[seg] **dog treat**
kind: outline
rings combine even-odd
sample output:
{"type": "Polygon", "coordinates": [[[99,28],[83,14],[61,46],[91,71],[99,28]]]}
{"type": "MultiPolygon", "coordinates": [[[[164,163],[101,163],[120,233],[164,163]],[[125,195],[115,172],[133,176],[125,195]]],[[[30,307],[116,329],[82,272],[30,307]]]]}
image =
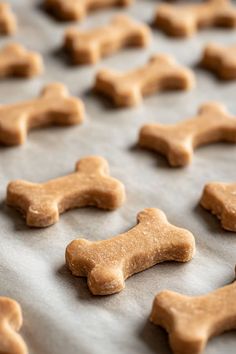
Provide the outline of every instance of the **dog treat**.
{"type": "Polygon", "coordinates": [[[180,122],[175,124],[168,125],[158,124],[148,124],[143,126],[140,131],[139,138],[139,146],[153,150],[154,150],[166,156],[171,166],[183,166],[188,164],[191,162],[193,154],[193,149],[198,146],[221,141],[235,143],[236,141],[236,118],[232,116],[228,113],[223,105],[214,102],[210,103],[207,103],[201,106],[197,116],[180,122]]]}
{"type": "Polygon", "coordinates": [[[39,98],[33,99],[29,101],[13,104],[0,106],[0,143],[7,145],[17,145],[22,144],[25,142],[28,130],[38,127],[55,124],[64,126],[78,124],[82,122],[84,118],[84,110],[83,103],[78,98],[70,97],[68,92],[65,86],[59,83],[53,83],[44,87],[39,98]]]}
{"type": "Polygon", "coordinates": [[[134,106],[140,103],[142,96],[150,94],[156,91],[177,89],[188,90],[194,86],[195,81],[193,73],[189,70],[178,65],[173,58],[166,55],[157,55],[152,57],[146,65],[142,67],[123,74],[108,70],[100,70],[96,77],[95,90],[110,97],[116,106],[134,106]]]}
{"type": "Polygon", "coordinates": [[[217,290],[206,295],[193,297],[187,296],[171,291],[163,291],[155,297],[150,319],[153,323],[166,329],[169,334],[170,345],[174,354],[200,354],[204,349],[209,339],[210,338],[232,329],[236,329],[236,280],[233,283],[217,290]]]}
{"type": "Polygon", "coordinates": [[[125,192],[123,184],[117,180],[109,176],[109,168],[106,160],[100,157],[86,157],[77,162],[75,172],[66,176],[51,180],[47,182],[39,184],[20,180],[13,181],[8,186],[6,203],[11,206],[21,211],[26,218],[27,225],[35,227],[44,227],[49,226],[55,223],[59,220],[59,215],[67,210],[78,207],[93,206],[103,209],[111,210],[120,207],[123,203],[125,199],[125,192]]]}
{"type": "Polygon", "coordinates": [[[200,65],[216,74],[220,79],[227,80],[231,80],[236,79],[236,45],[228,47],[224,47],[220,45],[216,44],[208,44],[205,49],[203,55],[200,65]]]}
{"type": "Polygon", "coordinates": [[[164,213],[158,209],[145,209],[137,215],[138,225],[127,232],[107,240],[93,242],[83,239],[74,240],[68,246],[66,250],[66,262],[73,275],[87,277],[90,290],[95,295],[105,295],[117,293],[125,288],[125,279],[158,263],[170,260],[181,262],[187,262],[192,258],[195,250],[195,241],[193,235],[188,231],[174,226],[169,223],[164,213]]]}
{"type": "Polygon", "coordinates": [[[64,42],[64,46],[70,55],[74,64],[90,64],[95,63],[100,60],[100,58],[110,55],[124,47],[130,46],[143,47],[149,43],[150,33],[148,26],[137,22],[124,15],[118,15],[113,18],[110,23],[101,27],[85,31],[82,31],[75,28],[71,28],[66,31],[64,42]]]}
{"type": "Polygon", "coordinates": [[[195,4],[162,4],[158,6],[156,16],[154,20],[154,25],[170,36],[185,37],[193,35],[198,29],[209,27],[219,27],[232,28],[236,27],[236,7],[232,4],[230,0],[206,0],[201,3],[195,4]]]}
{"type": "Polygon", "coordinates": [[[221,221],[222,227],[227,230],[232,231],[236,231],[236,183],[221,183],[213,182],[207,184],[204,189],[200,203],[205,209],[209,210],[218,217],[221,221]]]}
{"type": "Polygon", "coordinates": [[[22,316],[21,308],[19,304],[15,301],[9,298],[4,297],[0,297],[0,339],[1,337],[0,344],[0,354],[27,354],[28,352],[26,345],[23,340],[21,336],[17,333],[22,326],[23,321],[22,316]]]}
{"type": "Polygon", "coordinates": [[[60,20],[66,21],[81,20],[86,16],[88,12],[102,8],[116,6],[128,6],[134,0],[65,0],[45,0],[44,5],[45,9],[51,13],[60,20]]]}
{"type": "Polygon", "coordinates": [[[1,1],[0,6],[0,33],[5,35],[12,34],[16,31],[16,25],[17,27],[16,20],[16,19],[13,13],[12,13],[10,5],[7,3],[2,3],[1,1]]]}
{"type": "Polygon", "coordinates": [[[7,45],[0,50],[0,78],[12,76],[25,77],[31,77],[36,76],[42,73],[43,67],[42,59],[40,55],[34,52],[27,51],[24,47],[16,43],[12,43],[7,45]]]}

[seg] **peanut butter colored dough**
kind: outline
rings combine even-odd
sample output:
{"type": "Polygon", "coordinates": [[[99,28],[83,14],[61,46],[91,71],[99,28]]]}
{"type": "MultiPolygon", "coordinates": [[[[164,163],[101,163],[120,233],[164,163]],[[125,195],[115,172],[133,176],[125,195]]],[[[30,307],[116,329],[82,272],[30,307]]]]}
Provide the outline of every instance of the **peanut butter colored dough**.
{"type": "Polygon", "coordinates": [[[212,337],[236,328],[236,280],[233,283],[217,290],[206,295],[193,297],[187,296],[171,291],[163,291],[155,297],[150,318],[151,322],[164,328],[169,334],[170,345],[174,354],[199,354],[203,352],[208,340],[212,337]]]}
{"type": "Polygon", "coordinates": [[[17,333],[22,326],[22,321],[23,323],[21,308],[19,304],[15,301],[9,298],[4,297],[0,297],[0,354],[27,354],[28,352],[26,345],[23,340],[21,336],[17,333]]]}
{"type": "Polygon", "coordinates": [[[66,21],[80,20],[86,17],[87,13],[101,8],[116,6],[125,7],[132,3],[133,0],[44,0],[44,5],[45,9],[51,13],[57,18],[61,20],[66,21]]]}
{"type": "Polygon", "coordinates": [[[218,217],[221,221],[222,227],[227,230],[236,232],[236,183],[229,183],[211,182],[206,185],[203,192],[200,203],[205,209],[209,210],[218,217]]]}
{"type": "Polygon", "coordinates": [[[155,55],[144,66],[125,73],[120,73],[110,70],[103,69],[99,71],[96,77],[95,87],[95,91],[102,93],[111,98],[116,106],[134,106],[139,104],[142,100],[142,96],[148,95],[156,91],[169,90],[173,90],[177,89],[182,90],[190,90],[195,84],[194,74],[189,69],[179,66],[172,57],[165,55],[155,55]]]}
{"type": "Polygon", "coordinates": [[[191,162],[194,148],[199,146],[221,141],[235,143],[236,141],[236,118],[229,114],[224,106],[218,103],[211,102],[205,104],[200,107],[198,115],[192,118],[184,120],[178,123],[169,125],[157,124],[148,124],[143,126],[140,131],[139,138],[139,146],[153,150],[154,150],[166,156],[171,166],[185,166],[191,162]]]}
{"type": "Polygon", "coordinates": [[[201,60],[200,65],[204,68],[211,71],[217,75],[220,79],[225,80],[236,80],[236,45],[234,45],[227,47],[222,46],[218,44],[211,43],[206,46],[204,50],[202,59],[201,60]]]}
{"type": "Polygon", "coordinates": [[[209,27],[215,27],[236,28],[236,8],[230,0],[207,0],[199,3],[191,4],[185,3],[187,4],[160,4],[157,8],[156,15],[154,21],[154,25],[170,36],[179,37],[187,37],[192,35],[199,29],[209,27]]]}
{"type": "Polygon", "coordinates": [[[64,47],[70,56],[74,64],[93,64],[99,61],[103,57],[108,56],[120,50],[125,47],[129,47],[133,46],[138,47],[146,47],[150,40],[150,31],[147,25],[138,22],[124,15],[117,15],[106,25],[88,30],[79,30],[73,27],[68,29],[65,34],[64,47]]]}
{"type": "Polygon", "coordinates": [[[44,183],[38,184],[20,180],[13,181],[8,186],[6,203],[22,212],[26,219],[27,226],[40,227],[44,227],[49,226],[55,223],[59,220],[59,215],[69,209],[88,206],[95,206],[99,208],[111,210],[119,207],[124,203],[125,197],[125,192],[123,184],[117,180],[109,176],[109,169],[107,161],[101,157],[92,156],[84,158],[77,162],[75,172],[69,175],[48,181],[44,183]]]}
{"type": "Polygon", "coordinates": [[[42,73],[43,69],[43,64],[41,56],[37,53],[26,50],[22,45],[16,43],[12,43],[7,45],[0,49],[0,78],[15,76],[20,77],[31,77],[36,76],[42,73]]]}
{"type": "Polygon", "coordinates": [[[46,85],[38,98],[23,102],[5,105],[0,106],[0,143],[6,145],[19,145],[25,142],[27,134],[30,129],[44,126],[53,125],[67,126],[71,125],[80,124],[84,118],[84,106],[81,100],[74,97],[70,97],[67,88],[62,84],[56,83],[46,85]]]}
{"type": "Polygon", "coordinates": [[[153,266],[160,262],[169,261],[186,262],[192,259],[195,249],[195,242],[194,237],[189,231],[174,226],[169,223],[165,215],[160,209],[145,209],[138,214],[137,219],[138,225],[127,232],[119,235],[110,239],[93,242],[83,239],[74,240],[67,246],[66,253],[66,262],[73,275],[78,276],[87,277],[88,285],[91,292],[95,295],[107,295],[117,293],[124,289],[126,279],[134,274],[153,266]]]}
{"type": "Polygon", "coordinates": [[[1,34],[7,35],[15,33],[17,26],[15,15],[12,12],[11,8],[9,4],[4,2],[0,2],[0,34],[1,34]]]}

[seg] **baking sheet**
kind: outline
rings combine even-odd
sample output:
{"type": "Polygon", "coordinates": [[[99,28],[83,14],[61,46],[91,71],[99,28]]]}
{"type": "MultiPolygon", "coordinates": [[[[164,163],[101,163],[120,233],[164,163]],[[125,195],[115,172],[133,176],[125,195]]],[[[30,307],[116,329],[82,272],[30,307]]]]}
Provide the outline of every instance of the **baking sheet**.
{"type": "MultiPolygon", "coordinates": [[[[19,30],[13,38],[0,37],[0,46],[13,39],[43,54],[45,65],[45,73],[42,77],[31,80],[5,80],[0,82],[0,104],[19,101],[37,96],[43,85],[52,81],[60,81],[67,85],[73,94],[82,98],[86,107],[86,121],[83,125],[67,128],[46,128],[31,132],[23,147],[0,148],[0,236],[1,240],[0,255],[0,294],[14,298],[22,305],[25,323],[21,332],[32,354],[99,354],[114,353],[135,354],[170,353],[165,331],[149,323],[148,319],[154,295],[165,288],[191,295],[203,294],[233,281],[236,258],[236,233],[224,232],[216,218],[197,205],[204,185],[207,181],[235,181],[236,146],[225,144],[217,144],[198,149],[195,153],[193,162],[189,167],[181,169],[170,168],[165,159],[154,153],[137,148],[136,144],[139,128],[147,122],[171,123],[195,114],[199,105],[205,101],[214,100],[223,102],[232,113],[236,114],[235,90],[236,83],[221,83],[208,73],[195,68],[197,87],[193,91],[156,94],[144,100],[143,104],[133,109],[113,109],[108,102],[89,93],[97,70],[102,67],[125,70],[141,65],[154,53],[168,53],[174,55],[179,62],[194,68],[205,43],[211,40],[226,44],[235,43],[236,31],[212,29],[200,32],[197,36],[186,40],[173,40],[154,30],[151,47],[144,49],[127,49],[92,66],[70,67],[59,50],[66,24],[59,23],[42,12],[39,1],[27,0],[11,0],[19,21],[19,30]],[[164,263],[132,277],[126,281],[126,289],[119,294],[106,297],[93,297],[88,290],[85,279],[73,277],[64,265],[64,252],[68,243],[79,236],[94,240],[104,239],[125,231],[136,224],[136,213],[146,207],[159,207],[166,213],[171,223],[188,229],[196,236],[197,252],[195,258],[187,264],[164,263]],[[111,174],[123,182],[127,192],[127,201],[123,207],[113,212],[107,212],[91,208],[73,210],[61,215],[60,220],[56,225],[45,229],[28,229],[19,213],[5,206],[4,202],[7,183],[11,180],[19,178],[37,182],[45,181],[71,172],[77,160],[91,154],[103,155],[110,163],[111,174]]],[[[110,9],[94,13],[78,26],[87,28],[108,22],[112,15],[118,12],[125,12],[137,19],[150,23],[158,1],[137,0],[129,9],[117,10],[110,9]]],[[[205,353],[210,354],[235,353],[236,343],[235,332],[231,332],[210,340],[205,353]]]]}

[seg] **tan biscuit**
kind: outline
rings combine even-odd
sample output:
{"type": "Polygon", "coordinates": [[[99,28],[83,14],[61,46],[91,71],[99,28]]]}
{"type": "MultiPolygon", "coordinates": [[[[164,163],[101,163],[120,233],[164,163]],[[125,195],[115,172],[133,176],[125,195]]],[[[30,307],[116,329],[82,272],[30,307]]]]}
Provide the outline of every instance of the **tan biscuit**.
{"type": "Polygon", "coordinates": [[[194,148],[199,146],[221,141],[235,143],[236,141],[236,119],[228,113],[223,105],[213,102],[211,103],[207,103],[201,106],[198,112],[198,115],[194,117],[175,124],[168,125],[158,124],[148,124],[143,126],[140,131],[139,138],[139,146],[153,150],[154,150],[166,156],[171,166],[183,166],[188,164],[191,162],[194,148]]]}
{"type": "Polygon", "coordinates": [[[109,24],[96,28],[90,30],[82,31],[75,28],[71,28],[65,32],[64,46],[70,55],[74,64],[90,64],[95,63],[100,60],[100,58],[110,55],[125,47],[130,46],[144,47],[149,43],[150,33],[148,26],[137,22],[124,15],[118,15],[113,18],[109,24]]]}
{"type": "Polygon", "coordinates": [[[39,184],[20,180],[13,181],[8,186],[6,203],[11,206],[21,211],[26,218],[27,225],[35,227],[44,227],[49,226],[55,223],[59,220],[59,215],[67,210],[78,207],[95,206],[99,208],[112,210],[121,206],[125,199],[125,192],[123,184],[117,180],[109,176],[109,168],[106,160],[100,157],[86,157],[77,162],[75,172],[66,176],[51,180],[47,182],[39,184]]]}
{"type": "Polygon", "coordinates": [[[170,291],[163,291],[155,297],[150,319],[153,323],[166,329],[169,334],[170,345],[174,354],[200,354],[204,349],[210,337],[221,334],[221,333],[232,329],[236,329],[236,281],[233,283],[217,290],[206,295],[193,297],[182,295],[178,293],[170,291]]]}
{"type": "Polygon", "coordinates": [[[43,69],[43,65],[41,56],[37,53],[28,51],[22,46],[19,44],[13,43],[7,45],[0,50],[0,78],[12,76],[25,77],[31,77],[36,76],[42,73],[43,69]]]}
{"type": "Polygon", "coordinates": [[[232,4],[230,0],[207,0],[198,4],[162,4],[158,6],[156,16],[154,21],[154,25],[165,32],[167,34],[171,36],[182,37],[192,36],[198,29],[216,26],[230,28],[236,27],[236,7],[232,4]]]}
{"type": "Polygon", "coordinates": [[[117,293],[125,288],[125,279],[158,263],[170,260],[181,262],[187,262],[192,258],[195,250],[195,241],[193,236],[189,231],[174,226],[169,223],[164,213],[158,209],[145,209],[137,215],[138,225],[127,232],[107,240],[93,242],[83,239],[74,240],[68,246],[66,250],[66,262],[73,275],[87,277],[90,290],[95,295],[105,295],[117,293]]]}
{"type": "Polygon", "coordinates": [[[221,183],[213,182],[207,184],[204,188],[200,203],[205,209],[209,210],[218,217],[221,221],[222,227],[227,230],[232,231],[236,231],[236,183],[221,183]]]}
{"type": "Polygon", "coordinates": [[[33,128],[55,124],[64,126],[78,124],[82,122],[84,118],[84,107],[82,101],[77,98],[69,96],[68,91],[65,86],[59,83],[53,83],[44,87],[39,98],[33,99],[29,101],[0,106],[0,143],[7,145],[18,145],[25,142],[28,131],[33,128]]]}
{"type": "Polygon", "coordinates": [[[95,89],[96,91],[106,95],[111,98],[115,105],[120,106],[134,106],[138,104],[142,101],[142,96],[150,94],[156,91],[178,89],[187,90],[193,87],[195,83],[195,79],[193,73],[189,70],[177,64],[173,58],[166,55],[156,55],[151,58],[147,64],[140,68],[124,73],[119,73],[109,70],[100,70],[96,76],[95,89]]]}
{"type": "Polygon", "coordinates": [[[21,308],[19,304],[15,301],[9,298],[4,297],[0,297],[0,339],[1,337],[0,344],[0,354],[27,354],[28,352],[26,345],[21,337],[17,332],[19,331],[22,326],[23,321],[22,316],[21,308]]]}
{"type": "Polygon", "coordinates": [[[83,19],[90,11],[96,10],[102,8],[116,6],[127,6],[132,3],[133,0],[65,0],[44,0],[44,5],[45,9],[51,13],[57,18],[64,21],[79,20],[83,19]]]}
{"type": "Polygon", "coordinates": [[[9,4],[2,2],[4,3],[0,3],[0,33],[5,35],[9,34],[13,34],[16,30],[17,25],[15,16],[12,12],[11,8],[9,4]]]}
{"type": "Polygon", "coordinates": [[[235,45],[228,47],[224,47],[220,45],[216,44],[208,44],[204,50],[202,59],[200,63],[201,66],[211,71],[217,75],[220,79],[227,80],[231,80],[236,79],[236,47],[235,45]]]}

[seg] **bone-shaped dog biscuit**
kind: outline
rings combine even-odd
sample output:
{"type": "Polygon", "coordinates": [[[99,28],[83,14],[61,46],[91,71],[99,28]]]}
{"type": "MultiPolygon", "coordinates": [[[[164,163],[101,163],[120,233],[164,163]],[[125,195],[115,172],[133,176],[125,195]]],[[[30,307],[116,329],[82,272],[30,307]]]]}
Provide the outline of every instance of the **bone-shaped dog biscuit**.
{"type": "Polygon", "coordinates": [[[70,55],[74,64],[89,64],[96,63],[101,58],[110,55],[115,52],[124,47],[131,46],[143,47],[148,44],[150,37],[150,31],[146,25],[137,22],[124,15],[118,15],[113,18],[109,24],[100,27],[85,31],[82,31],[75,28],[71,28],[65,32],[64,46],[70,55]]]}
{"type": "Polygon", "coordinates": [[[206,295],[193,297],[187,296],[171,291],[163,291],[155,297],[150,319],[153,323],[166,329],[169,334],[170,345],[174,354],[200,354],[204,349],[209,338],[232,329],[236,329],[236,281],[233,283],[217,290],[206,295]]]}
{"type": "Polygon", "coordinates": [[[12,12],[11,8],[9,4],[2,2],[4,3],[0,3],[0,33],[5,35],[9,34],[13,34],[16,30],[16,25],[17,27],[15,15],[12,12]]]}
{"type": "Polygon", "coordinates": [[[138,225],[127,232],[107,240],[93,242],[83,239],[74,240],[68,246],[66,250],[66,262],[73,275],[87,277],[90,290],[95,295],[106,295],[116,293],[125,288],[125,279],[158,263],[170,260],[181,262],[187,262],[192,258],[195,248],[195,241],[193,236],[189,231],[175,227],[168,222],[164,213],[158,209],[145,209],[137,215],[138,225]]]}
{"type": "Polygon", "coordinates": [[[213,182],[207,184],[204,188],[200,203],[205,209],[209,210],[218,217],[221,221],[222,227],[227,230],[232,231],[236,231],[236,183],[225,183],[213,182]]]}
{"type": "Polygon", "coordinates": [[[38,127],[54,124],[64,126],[78,124],[82,122],[84,118],[84,107],[82,101],[74,97],[70,97],[68,91],[64,85],[57,83],[51,84],[44,87],[39,98],[33,99],[29,101],[0,106],[0,143],[7,145],[18,145],[24,143],[28,130],[38,127]]]}
{"type": "Polygon", "coordinates": [[[51,180],[47,182],[39,184],[29,182],[21,180],[17,180],[12,182],[8,185],[6,201],[8,205],[16,208],[21,211],[26,218],[27,225],[35,227],[45,227],[53,224],[59,220],[59,215],[69,209],[88,206],[95,206],[99,208],[111,210],[120,207],[123,203],[125,199],[125,192],[123,184],[117,180],[109,176],[109,169],[107,161],[100,157],[86,157],[77,162],[75,172],[66,176],[51,180]]]}
{"type": "Polygon", "coordinates": [[[28,352],[26,345],[23,340],[21,336],[17,333],[22,326],[22,321],[23,323],[21,308],[19,304],[15,301],[9,298],[4,297],[0,297],[0,354],[27,354],[28,352]]]}
{"type": "Polygon", "coordinates": [[[225,80],[229,80],[236,79],[236,45],[226,47],[216,44],[208,44],[205,49],[203,55],[200,65],[216,74],[219,78],[225,80]]]}
{"type": "Polygon", "coordinates": [[[40,55],[34,52],[27,51],[24,47],[15,43],[7,45],[0,50],[0,78],[12,76],[26,77],[30,77],[38,75],[42,73],[43,67],[42,59],[40,55]]]}
{"type": "Polygon", "coordinates": [[[236,143],[236,118],[231,116],[226,110],[224,106],[218,103],[208,103],[201,106],[197,116],[172,125],[154,124],[150,124],[144,125],[140,131],[139,138],[139,146],[153,150],[154,150],[166,156],[171,166],[183,166],[188,164],[191,162],[194,148],[200,145],[221,141],[236,143]]]}
{"type": "Polygon", "coordinates": [[[142,96],[150,94],[156,91],[178,89],[187,90],[193,87],[195,82],[194,76],[191,71],[178,65],[173,58],[166,55],[157,55],[152,57],[146,65],[142,67],[123,74],[108,70],[103,70],[99,71],[96,77],[95,90],[110,97],[117,106],[133,106],[138,104],[142,100],[142,96]]]}
{"type": "Polygon", "coordinates": [[[86,16],[88,12],[102,8],[114,6],[127,6],[134,0],[65,0],[45,0],[44,5],[45,9],[51,13],[57,18],[61,20],[67,21],[74,20],[80,20],[86,16]]]}
{"type": "Polygon", "coordinates": [[[197,4],[179,4],[175,5],[171,4],[162,4],[158,6],[156,16],[153,24],[170,36],[185,37],[193,35],[197,30],[201,28],[217,26],[222,27],[231,28],[236,27],[236,7],[232,4],[230,0],[207,0],[197,4]]]}

